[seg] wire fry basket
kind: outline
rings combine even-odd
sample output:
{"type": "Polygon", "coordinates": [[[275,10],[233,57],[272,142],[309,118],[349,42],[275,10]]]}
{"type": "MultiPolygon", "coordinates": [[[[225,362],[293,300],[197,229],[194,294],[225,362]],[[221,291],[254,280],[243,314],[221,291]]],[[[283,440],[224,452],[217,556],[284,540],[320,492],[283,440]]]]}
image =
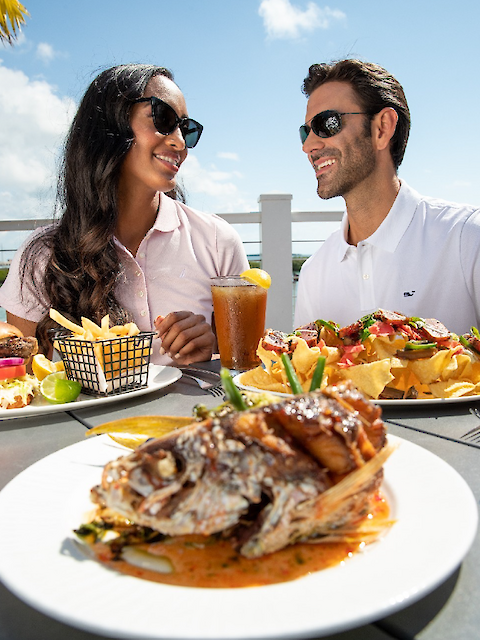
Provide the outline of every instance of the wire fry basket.
{"type": "Polygon", "coordinates": [[[67,378],[82,383],[82,393],[102,396],[117,395],[130,391],[147,387],[152,341],[154,332],[142,332],[134,336],[124,336],[110,339],[98,340],[94,342],[73,337],[69,334],[56,334],[55,345],[61,356],[67,378]]]}

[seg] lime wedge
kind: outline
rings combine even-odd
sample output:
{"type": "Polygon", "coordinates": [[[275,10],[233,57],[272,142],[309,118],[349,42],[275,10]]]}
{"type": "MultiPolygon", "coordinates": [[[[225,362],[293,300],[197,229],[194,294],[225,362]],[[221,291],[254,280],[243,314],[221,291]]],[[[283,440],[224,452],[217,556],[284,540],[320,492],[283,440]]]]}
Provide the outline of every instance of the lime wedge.
{"type": "Polygon", "coordinates": [[[67,403],[75,400],[81,392],[82,386],[80,382],[67,379],[66,375],[64,371],[48,374],[41,382],[40,389],[42,396],[48,401],[55,404],[67,403]]]}

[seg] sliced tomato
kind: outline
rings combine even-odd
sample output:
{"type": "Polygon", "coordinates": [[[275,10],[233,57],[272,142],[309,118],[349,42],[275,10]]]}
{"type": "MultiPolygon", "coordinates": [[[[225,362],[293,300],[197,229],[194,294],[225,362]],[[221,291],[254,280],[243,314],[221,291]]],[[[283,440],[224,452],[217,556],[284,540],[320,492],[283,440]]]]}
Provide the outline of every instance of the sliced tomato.
{"type": "Polygon", "coordinates": [[[12,378],[20,377],[26,374],[26,367],[23,363],[23,365],[8,366],[0,368],[0,380],[4,380],[12,378]]]}

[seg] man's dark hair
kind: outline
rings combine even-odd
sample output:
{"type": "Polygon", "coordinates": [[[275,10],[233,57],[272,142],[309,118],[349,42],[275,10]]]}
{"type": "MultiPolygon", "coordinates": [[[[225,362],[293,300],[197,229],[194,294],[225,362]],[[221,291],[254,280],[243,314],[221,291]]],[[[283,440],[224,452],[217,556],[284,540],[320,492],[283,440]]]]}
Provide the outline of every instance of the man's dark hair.
{"type": "Polygon", "coordinates": [[[349,82],[358,97],[362,110],[366,112],[372,116],[386,107],[391,107],[397,112],[398,120],[395,132],[390,143],[390,151],[395,168],[398,169],[403,159],[408,139],[410,128],[410,114],[406,98],[401,84],[387,71],[379,65],[354,59],[347,59],[329,63],[315,64],[310,67],[308,75],[303,81],[302,92],[309,97],[316,88],[327,82],[334,81],[349,82]]]}

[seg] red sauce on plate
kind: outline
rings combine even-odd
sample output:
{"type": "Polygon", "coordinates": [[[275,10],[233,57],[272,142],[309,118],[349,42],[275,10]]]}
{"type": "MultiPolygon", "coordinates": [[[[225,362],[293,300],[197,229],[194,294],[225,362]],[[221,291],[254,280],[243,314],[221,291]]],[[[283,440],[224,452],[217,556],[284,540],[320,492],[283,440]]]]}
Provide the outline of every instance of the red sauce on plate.
{"type": "MultiPolygon", "coordinates": [[[[166,574],[151,570],[138,568],[122,560],[113,560],[108,545],[99,542],[91,546],[98,560],[121,573],[156,582],[187,587],[218,588],[235,588],[266,585],[290,581],[337,564],[341,563],[365,545],[362,541],[309,544],[300,543],[256,559],[248,559],[240,555],[233,547],[229,540],[221,540],[211,537],[207,538],[200,536],[181,536],[146,545],[140,545],[136,548],[147,550],[149,553],[168,557],[174,568],[173,572],[166,574]]],[[[366,518],[369,522],[381,524],[389,519],[389,508],[385,499],[379,495],[374,503],[370,513],[366,518]]]]}

